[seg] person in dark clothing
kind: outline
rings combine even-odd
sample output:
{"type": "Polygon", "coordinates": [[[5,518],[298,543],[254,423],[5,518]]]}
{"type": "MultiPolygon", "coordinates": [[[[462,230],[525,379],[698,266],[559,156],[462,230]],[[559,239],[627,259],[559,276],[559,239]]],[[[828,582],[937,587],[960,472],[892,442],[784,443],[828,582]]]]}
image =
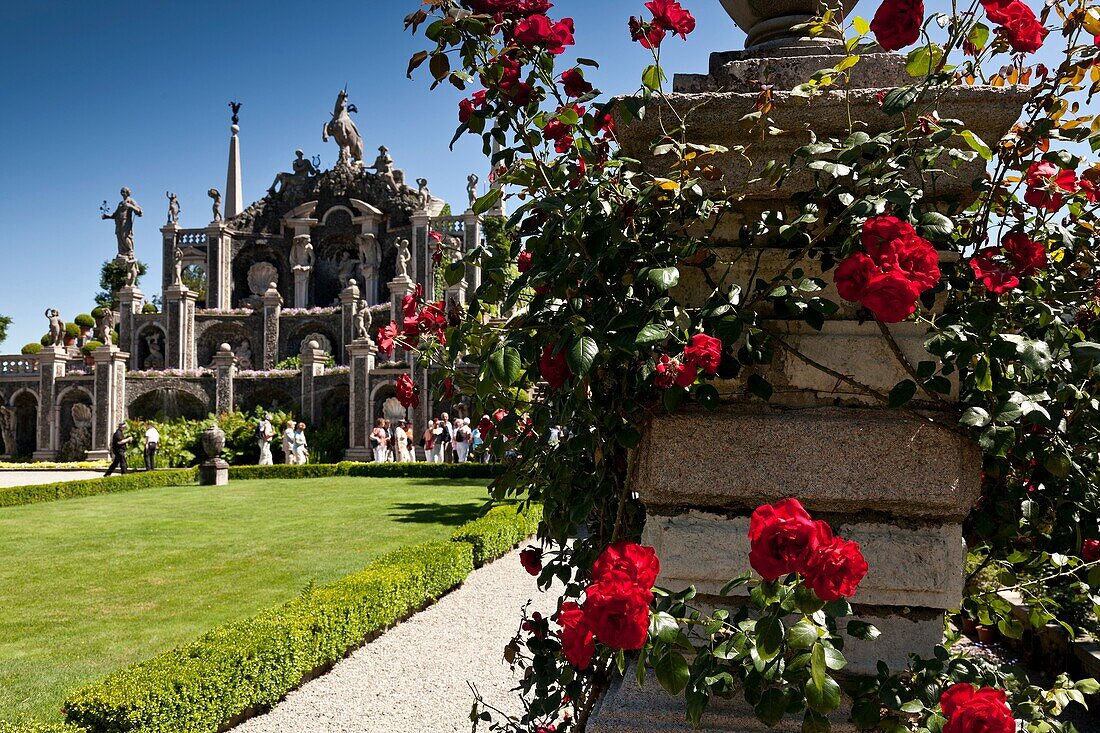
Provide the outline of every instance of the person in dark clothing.
{"type": "Polygon", "coordinates": [[[111,448],[113,456],[113,461],[104,476],[111,476],[117,466],[123,476],[128,472],[128,467],[126,455],[126,448],[132,439],[125,432],[125,422],[120,422],[111,439],[111,448]]]}

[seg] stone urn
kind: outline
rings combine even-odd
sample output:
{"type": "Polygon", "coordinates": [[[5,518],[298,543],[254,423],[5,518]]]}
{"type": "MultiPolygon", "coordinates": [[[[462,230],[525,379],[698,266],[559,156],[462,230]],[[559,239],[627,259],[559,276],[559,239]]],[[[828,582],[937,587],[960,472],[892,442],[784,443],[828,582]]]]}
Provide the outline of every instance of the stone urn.
{"type": "Polygon", "coordinates": [[[201,439],[202,445],[208,459],[211,460],[218,459],[224,450],[226,441],[225,432],[216,425],[212,425],[202,432],[201,439]]]}
{"type": "MultiPolygon", "coordinates": [[[[829,6],[842,6],[845,17],[854,7],[858,0],[832,0],[827,2],[823,0],[721,0],[721,4],[741,29],[747,33],[746,49],[766,44],[772,46],[798,45],[800,39],[805,43],[805,33],[792,28],[818,16],[829,6]]],[[[830,39],[813,39],[825,42],[836,40],[830,39]]]]}

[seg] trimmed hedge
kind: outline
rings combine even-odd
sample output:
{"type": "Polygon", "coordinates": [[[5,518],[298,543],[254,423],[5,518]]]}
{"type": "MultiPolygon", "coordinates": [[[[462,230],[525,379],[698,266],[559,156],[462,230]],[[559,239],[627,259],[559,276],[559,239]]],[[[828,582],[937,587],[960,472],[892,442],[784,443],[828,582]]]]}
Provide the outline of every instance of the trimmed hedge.
{"type": "Polygon", "coordinates": [[[275,704],[307,675],[345,656],[348,652],[461,583],[474,568],[471,547],[463,542],[442,542],[409,547],[384,556],[363,571],[326,586],[315,588],[284,604],[244,620],[213,629],[195,641],[114,674],[101,683],[77,691],[65,703],[67,721],[95,733],[133,731],[168,733],[177,731],[214,732],[246,712],[275,704]]]}
{"type": "Polygon", "coordinates": [[[192,484],[197,481],[197,469],[182,469],[178,470],[133,473],[125,476],[116,476],[37,485],[0,488],[0,507],[14,506],[65,499],[131,491],[156,487],[179,486],[192,484]]]}
{"type": "Polygon", "coordinates": [[[534,504],[525,507],[517,504],[494,507],[482,517],[471,521],[456,530],[452,535],[452,541],[468,543],[473,546],[474,565],[479,567],[504,555],[527,537],[535,533],[542,518],[542,505],[534,504]]]}
{"type": "Polygon", "coordinates": [[[9,723],[0,721],[0,733],[84,733],[82,729],[59,723],[46,723],[34,721],[30,721],[18,723],[9,723]]]}
{"type": "Polygon", "coordinates": [[[253,479],[290,479],[341,476],[386,478],[493,479],[504,470],[500,464],[465,463],[455,464],[417,462],[413,463],[366,463],[342,462],[338,464],[309,464],[301,466],[287,465],[259,466],[230,466],[230,478],[242,480],[253,479]]]}

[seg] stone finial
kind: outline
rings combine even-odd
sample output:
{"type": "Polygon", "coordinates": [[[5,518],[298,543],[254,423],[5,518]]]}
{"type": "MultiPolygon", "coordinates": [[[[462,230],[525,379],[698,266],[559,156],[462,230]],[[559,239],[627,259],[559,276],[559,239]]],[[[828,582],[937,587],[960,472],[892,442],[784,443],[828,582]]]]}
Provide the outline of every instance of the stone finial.
{"type": "MultiPolygon", "coordinates": [[[[737,24],[747,35],[745,44],[747,49],[764,46],[785,47],[835,41],[835,38],[825,38],[809,39],[803,31],[794,28],[810,21],[836,2],[829,3],[822,0],[768,0],[764,2],[757,0],[720,0],[724,8],[737,24]]],[[[857,0],[839,0],[845,17],[855,7],[857,0]]]]}

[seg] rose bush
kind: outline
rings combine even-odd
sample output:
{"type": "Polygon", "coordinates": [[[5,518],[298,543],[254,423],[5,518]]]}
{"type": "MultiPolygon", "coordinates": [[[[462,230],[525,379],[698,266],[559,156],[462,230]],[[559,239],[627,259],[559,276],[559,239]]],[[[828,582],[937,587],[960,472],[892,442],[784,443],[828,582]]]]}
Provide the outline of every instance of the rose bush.
{"type": "MultiPolygon", "coordinates": [[[[493,493],[543,502],[541,583],[563,582],[568,602],[554,619],[527,619],[508,656],[527,671],[521,686],[529,704],[519,730],[583,730],[593,705],[633,657],[671,692],[684,695],[689,717],[698,722],[711,696],[743,694],[766,723],[798,710],[809,730],[824,730],[843,693],[860,728],[938,730],[953,716],[939,703],[942,692],[960,681],[1003,690],[1021,727],[1037,732],[1062,729],[1054,718],[1066,703],[1094,687],[1058,678],[1052,691],[944,650],[903,670],[886,670],[863,688],[842,690],[831,674],[843,667],[842,637],[875,633],[852,619],[847,601],[868,569],[857,547],[790,505],[762,508],[750,563],[764,575],[738,610],[706,614],[690,608],[691,590],[677,595],[595,570],[606,549],[639,538],[645,513],[627,480],[631,456],[651,415],[692,403],[715,410],[722,400],[715,382],[747,399],[771,399],[775,391],[759,370],[782,355],[826,371],[774,330],[774,319],[798,320],[817,330],[840,310],[877,325],[907,378],[885,392],[845,374],[825,372],[865,398],[976,438],[984,453],[983,497],[964,528],[980,573],[993,569],[1004,585],[1035,593],[1027,577],[1057,577],[1091,598],[1100,587],[1089,541],[1100,535],[1097,477],[1100,469],[1100,296],[1094,240],[1099,166],[1084,156],[1089,143],[1100,148],[1100,125],[1086,106],[1100,87],[1099,17],[1081,0],[1053,0],[1038,14],[1022,0],[976,0],[949,13],[928,13],[920,2],[879,2],[872,22],[828,13],[807,30],[847,34],[839,62],[792,90],[797,100],[831,92],[845,99],[852,71],[879,44],[905,49],[911,82],[881,93],[872,136],[857,119],[840,136],[817,136],[776,161],[755,160],[764,180],[728,180],[716,161],[726,154],[755,155],[690,139],[690,125],[665,98],[661,48],[691,37],[695,17],[679,2],[652,0],[621,28],[649,54],[637,93],[611,100],[600,94],[596,61],[565,62],[576,29],[547,2],[428,0],[406,19],[434,45],[411,58],[410,73],[425,63],[436,84],[449,83],[464,92],[455,140],[469,133],[493,153],[494,187],[472,207],[485,214],[511,191],[519,201],[500,237],[466,255],[483,273],[466,311],[440,319],[419,296],[406,306],[404,344],[495,413],[481,422],[486,450],[509,462],[493,493]],[[703,283],[718,257],[706,233],[729,221],[753,186],[782,185],[797,178],[812,181],[802,190],[782,189],[784,208],[759,212],[724,244],[749,255],[758,241],[788,253],[787,265],[739,288],[715,287],[699,303],[682,302],[676,288],[687,273],[703,283]],[[1028,95],[1023,116],[1004,140],[985,140],[938,109],[958,88],[979,83],[1028,95]],[[661,114],[666,132],[652,147],[661,170],[644,168],[618,151],[617,128],[647,114],[661,114]],[[886,325],[905,320],[927,329],[928,360],[909,363],[886,325]],[[939,181],[982,167],[965,201],[935,195],[939,181]],[[1063,47],[1056,67],[1037,65],[1029,54],[1056,41],[1063,47]],[[548,440],[553,425],[567,427],[568,440],[548,440]],[[640,644],[644,605],[648,606],[649,632],[640,644]],[[695,646],[691,661],[678,649],[695,646]]],[[[963,610],[983,623],[1019,634],[1019,624],[991,590],[972,587],[963,610]]],[[[776,97],[762,85],[756,111],[742,120],[747,136],[785,138],[773,112],[776,97]]],[[[1067,618],[1053,598],[1031,594],[1035,622],[1067,618]]],[[[998,721],[983,695],[982,710],[959,721],[998,721]]],[[[464,262],[442,273],[453,286],[464,276],[464,262]]]]}

